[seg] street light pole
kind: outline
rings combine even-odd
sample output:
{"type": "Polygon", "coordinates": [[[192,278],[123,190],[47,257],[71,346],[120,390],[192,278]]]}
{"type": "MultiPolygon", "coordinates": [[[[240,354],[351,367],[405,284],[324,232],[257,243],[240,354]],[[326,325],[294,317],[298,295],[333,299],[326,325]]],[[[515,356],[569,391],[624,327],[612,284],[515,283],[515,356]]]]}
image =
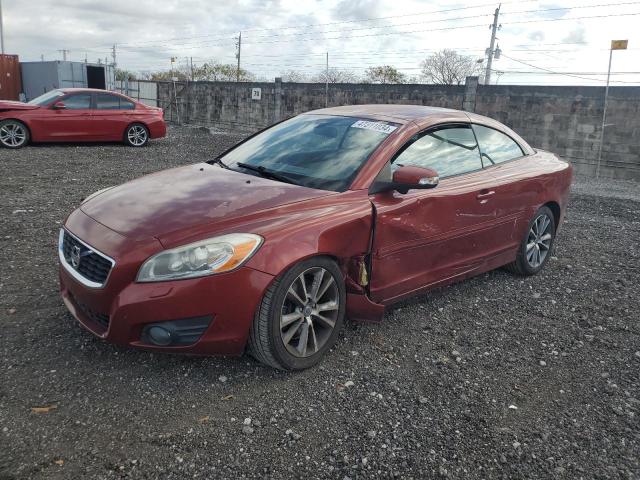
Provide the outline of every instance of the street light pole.
{"type": "Polygon", "coordinates": [[[604,139],[604,133],[606,125],[606,115],[607,111],[611,69],[612,61],[612,55],[614,50],[627,50],[628,40],[612,40],[611,42],[607,78],[605,90],[602,121],[601,128],[601,133],[596,166],[596,179],[599,178],[601,162],[602,151],[604,139]]]}

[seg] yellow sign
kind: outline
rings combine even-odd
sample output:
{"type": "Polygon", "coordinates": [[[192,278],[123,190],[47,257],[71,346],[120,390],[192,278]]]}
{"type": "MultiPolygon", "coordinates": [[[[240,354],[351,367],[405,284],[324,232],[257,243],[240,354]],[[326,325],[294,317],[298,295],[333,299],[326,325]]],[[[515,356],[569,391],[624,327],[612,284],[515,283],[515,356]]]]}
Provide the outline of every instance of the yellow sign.
{"type": "Polygon", "coordinates": [[[611,50],[626,50],[628,45],[628,40],[612,40],[611,43],[611,50]]]}

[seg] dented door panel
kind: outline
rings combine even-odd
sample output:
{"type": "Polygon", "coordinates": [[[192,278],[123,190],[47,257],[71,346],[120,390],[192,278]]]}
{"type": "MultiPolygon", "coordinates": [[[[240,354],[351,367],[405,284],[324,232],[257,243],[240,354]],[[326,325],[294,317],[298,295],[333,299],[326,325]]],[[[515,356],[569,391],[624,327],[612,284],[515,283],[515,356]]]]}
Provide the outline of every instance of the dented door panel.
{"type": "Polygon", "coordinates": [[[511,235],[512,223],[510,219],[497,217],[496,205],[491,196],[483,197],[482,192],[493,190],[495,179],[484,171],[480,171],[443,180],[437,188],[424,191],[410,191],[406,196],[393,191],[373,195],[371,199],[376,208],[376,227],[372,255],[371,296],[374,301],[388,303],[446,279],[463,275],[479,268],[486,258],[502,252],[506,243],[499,238],[511,235]]]}

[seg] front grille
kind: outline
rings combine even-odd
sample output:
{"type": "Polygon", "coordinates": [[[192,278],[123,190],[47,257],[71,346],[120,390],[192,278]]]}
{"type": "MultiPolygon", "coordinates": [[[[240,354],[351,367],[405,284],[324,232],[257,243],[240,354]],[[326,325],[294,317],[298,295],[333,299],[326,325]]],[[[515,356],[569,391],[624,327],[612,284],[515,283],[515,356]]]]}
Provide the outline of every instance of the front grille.
{"type": "Polygon", "coordinates": [[[104,314],[96,312],[87,305],[79,300],[69,291],[69,296],[72,301],[86,318],[90,320],[106,331],[109,325],[110,319],[109,315],[104,314]]]}
{"type": "Polygon", "coordinates": [[[86,245],[71,235],[65,230],[63,233],[61,248],[61,252],[68,267],[76,271],[82,277],[97,284],[103,285],[107,278],[114,263],[104,256],[96,252],[86,245]]]}

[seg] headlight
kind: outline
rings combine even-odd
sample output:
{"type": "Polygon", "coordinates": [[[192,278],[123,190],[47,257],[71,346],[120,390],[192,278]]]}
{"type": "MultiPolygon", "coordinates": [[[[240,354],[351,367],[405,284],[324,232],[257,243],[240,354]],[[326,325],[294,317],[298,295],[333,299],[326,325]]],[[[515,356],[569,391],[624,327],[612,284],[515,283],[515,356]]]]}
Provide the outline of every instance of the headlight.
{"type": "Polygon", "coordinates": [[[139,270],[136,281],[141,282],[150,282],[198,277],[231,271],[238,267],[251,257],[261,244],[263,240],[259,235],[237,233],[212,238],[173,249],[164,251],[148,259],[139,270]]]}

